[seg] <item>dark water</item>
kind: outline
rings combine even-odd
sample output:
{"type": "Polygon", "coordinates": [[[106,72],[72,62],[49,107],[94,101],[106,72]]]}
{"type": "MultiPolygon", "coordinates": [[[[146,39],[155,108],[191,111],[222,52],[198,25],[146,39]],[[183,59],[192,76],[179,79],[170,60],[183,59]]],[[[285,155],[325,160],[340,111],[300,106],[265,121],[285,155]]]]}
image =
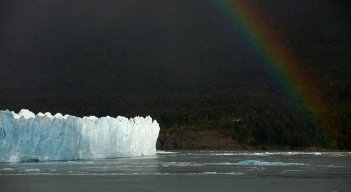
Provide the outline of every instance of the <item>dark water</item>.
{"type": "Polygon", "coordinates": [[[271,152],[219,151],[187,151],[167,152],[159,151],[156,156],[142,157],[76,161],[40,162],[14,163],[0,163],[0,191],[131,191],[241,191],[327,191],[332,192],[351,191],[351,152],[271,152]]]}

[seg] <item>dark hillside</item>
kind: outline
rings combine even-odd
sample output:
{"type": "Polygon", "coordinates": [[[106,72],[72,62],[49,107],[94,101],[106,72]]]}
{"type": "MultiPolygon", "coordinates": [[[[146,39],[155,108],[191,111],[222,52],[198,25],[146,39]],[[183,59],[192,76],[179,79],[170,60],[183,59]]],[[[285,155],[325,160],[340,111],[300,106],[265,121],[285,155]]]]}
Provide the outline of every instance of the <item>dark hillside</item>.
{"type": "MultiPolygon", "coordinates": [[[[19,0],[0,2],[0,108],[18,111],[22,108],[28,108],[35,112],[44,111],[67,113],[80,116],[93,114],[99,116],[109,115],[116,116],[150,115],[160,121],[162,133],[159,148],[195,148],[199,146],[195,144],[190,145],[183,141],[201,132],[203,137],[212,132],[220,140],[223,135],[225,140],[232,139],[233,143],[224,142],[216,148],[227,148],[224,146],[283,147],[305,148],[310,147],[351,148],[351,63],[351,20],[350,3],[345,0],[330,1],[262,0],[250,0],[254,5],[259,8],[282,35],[283,43],[299,57],[301,66],[315,81],[314,89],[320,90],[326,99],[325,104],[332,107],[327,114],[335,126],[329,128],[330,132],[326,132],[310,122],[311,114],[301,113],[302,106],[288,99],[271,76],[266,73],[266,68],[229,28],[224,14],[214,7],[210,0],[175,0],[167,1],[157,0],[101,1],[35,0],[31,1],[19,0]]],[[[201,140],[203,148],[211,148],[212,143],[207,146],[201,140]]]]}

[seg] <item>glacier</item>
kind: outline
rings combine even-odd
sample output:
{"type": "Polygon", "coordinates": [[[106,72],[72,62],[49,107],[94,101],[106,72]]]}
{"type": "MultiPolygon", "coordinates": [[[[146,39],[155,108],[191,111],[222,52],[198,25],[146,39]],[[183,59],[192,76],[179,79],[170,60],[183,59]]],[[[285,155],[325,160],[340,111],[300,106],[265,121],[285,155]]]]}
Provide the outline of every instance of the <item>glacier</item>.
{"type": "Polygon", "coordinates": [[[127,118],[119,116],[115,118],[109,116],[98,118],[94,116],[84,117],[77,117],[69,115],[63,115],[59,113],[52,115],[48,112],[35,114],[27,109],[22,109],[18,114],[12,111],[6,110],[0,110],[0,162],[42,161],[65,160],[95,159],[104,158],[128,157],[152,155],[156,155],[156,143],[160,128],[156,120],[152,120],[151,116],[143,117],[127,118]]]}

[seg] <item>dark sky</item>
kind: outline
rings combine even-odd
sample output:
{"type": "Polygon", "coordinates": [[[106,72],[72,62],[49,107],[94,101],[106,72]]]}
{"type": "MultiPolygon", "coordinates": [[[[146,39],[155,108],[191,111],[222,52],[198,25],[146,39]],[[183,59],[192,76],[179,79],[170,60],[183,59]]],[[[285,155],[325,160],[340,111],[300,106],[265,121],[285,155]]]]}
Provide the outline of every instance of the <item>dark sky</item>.
{"type": "MultiPolygon", "coordinates": [[[[240,39],[235,39],[224,15],[214,7],[210,0],[127,0],[108,0],[104,1],[92,0],[30,0],[12,0],[0,2],[0,92],[5,93],[24,93],[43,94],[49,92],[113,92],[117,94],[147,94],[180,92],[191,93],[204,92],[214,89],[227,89],[244,86],[253,87],[269,83],[269,79],[264,72],[264,68],[242,44],[240,39]]],[[[295,52],[303,58],[312,59],[315,67],[321,68],[318,64],[318,60],[346,58],[350,51],[350,7],[348,1],[304,1],[286,0],[282,1],[268,0],[251,1],[265,13],[292,44],[295,52]]],[[[326,72],[320,69],[315,74],[321,76],[326,72]]]]}

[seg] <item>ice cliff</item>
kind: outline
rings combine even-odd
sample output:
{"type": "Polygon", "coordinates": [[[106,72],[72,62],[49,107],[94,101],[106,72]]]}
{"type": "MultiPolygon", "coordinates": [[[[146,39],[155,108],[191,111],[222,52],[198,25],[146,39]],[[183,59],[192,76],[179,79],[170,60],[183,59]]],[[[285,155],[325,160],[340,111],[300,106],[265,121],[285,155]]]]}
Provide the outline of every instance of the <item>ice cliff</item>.
{"type": "Polygon", "coordinates": [[[69,115],[63,115],[59,113],[55,115],[39,113],[36,115],[27,109],[23,109],[18,113],[7,111],[0,111],[0,162],[38,161],[61,160],[91,159],[102,158],[127,157],[149,155],[155,155],[156,151],[156,142],[160,129],[158,123],[150,117],[137,117],[129,119],[119,116],[115,118],[109,116],[100,118],[92,116],[82,118],[69,115]]]}

